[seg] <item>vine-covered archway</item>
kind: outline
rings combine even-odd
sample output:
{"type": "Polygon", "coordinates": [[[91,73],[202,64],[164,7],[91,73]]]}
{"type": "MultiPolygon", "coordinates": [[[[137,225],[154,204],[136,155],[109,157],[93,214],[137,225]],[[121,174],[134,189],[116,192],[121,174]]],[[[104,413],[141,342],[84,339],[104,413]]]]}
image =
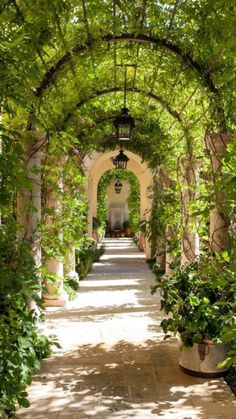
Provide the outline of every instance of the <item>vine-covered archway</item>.
{"type": "Polygon", "coordinates": [[[98,217],[101,223],[105,225],[108,220],[107,215],[108,215],[107,198],[107,188],[111,181],[115,179],[124,180],[128,181],[130,185],[130,191],[127,200],[128,207],[129,213],[128,220],[130,225],[131,229],[134,233],[139,230],[140,212],[140,187],[139,182],[137,178],[131,171],[127,170],[112,169],[103,174],[99,181],[98,186],[98,195],[97,193],[98,201],[98,217]]]}
{"type": "MultiPolygon", "coordinates": [[[[153,252],[167,272],[174,258],[182,257],[182,264],[189,263],[199,250],[199,236],[201,253],[211,256],[228,250],[227,258],[235,259],[235,191],[236,151],[235,138],[236,116],[235,26],[236,6],[235,0],[170,0],[154,2],[143,0],[103,0],[99,1],[77,0],[48,0],[38,1],[17,0],[0,2],[0,77],[1,81],[0,104],[0,211],[3,222],[1,226],[1,292],[4,302],[4,319],[0,331],[3,337],[13,311],[17,322],[28,321],[27,346],[39,351],[47,346],[37,339],[34,318],[28,313],[26,299],[30,296],[38,302],[42,273],[49,278],[57,278],[59,285],[54,300],[63,300],[60,293],[64,276],[74,271],[75,247],[80,248],[90,243],[86,220],[96,216],[96,208],[90,208],[89,192],[97,188],[94,172],[87,174],[84,160],[95,152],[103,154],[105,159],[118,145],[113,123],[124,104],[124,68],[127,69],[126,91],[128,107],[136,122],[131,141],[126,144],[127,153],[138,156],[146,164],[144,169],[140,163],[139,179],[148,168],[149,172],[142,195],[143,215],[146,204],[153,209],[150,225],[154,225],[152,237],[153,252]],[[154,179],[153,190],[146,191],[152,173],[154,179]],[[22,294],[25,302],[21,306],[22,294]]],[[[27,404],[22,390],[30,379],[20,366],[27,362],[24,329],[19,340],[14,337],[17,328],[12,327],[5,342],[6,354],[9,346],[18,348],[18,355],[12,361],[19,373],[19,381],[11,379],[16,375],[8,368],[0,369],[0,374],[8,369],[10,374],[0,379],[12,393],[0,401],[12,412],[16,403],[27,404]]],[[[136,213],[130,217],[136,229],[138,217],[136,213]]],[[[235,324],[230,324],[232,334],[235,341],[235,324]]]]}

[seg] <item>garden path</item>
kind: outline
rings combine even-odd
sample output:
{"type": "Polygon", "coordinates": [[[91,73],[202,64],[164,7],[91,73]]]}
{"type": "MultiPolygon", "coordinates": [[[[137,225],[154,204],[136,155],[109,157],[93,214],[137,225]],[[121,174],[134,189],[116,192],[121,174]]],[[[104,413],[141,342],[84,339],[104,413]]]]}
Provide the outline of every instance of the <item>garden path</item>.
{"type": "Polygon", "coordinates": [[[159,299],[157,295],[151,296],[149,287],[155,280],[145,261],[145,254],[138,251],[130,239],[125,238],[115,239],[105,239],[106,251],[100,261],[94,265],[92,272],[81,282],[78,298],[68,304],[68,308],[48,308],[46,314],[46,332],[57,334],[62,347],[52,358],[44,360],[29,389],[31,405],[29,409],[21,409],[19,413],[22,419],[85,419],[89,418],[104,419],[123,419],[132,418],[147,419],[156,417],[169,418],[236,419],[236,399],[222,378],[206,380],[185,375],[178,367],[178,349],[175,337],[163,342],[163,334],[159,326],[162,316],[159,310],[159,299]]]}

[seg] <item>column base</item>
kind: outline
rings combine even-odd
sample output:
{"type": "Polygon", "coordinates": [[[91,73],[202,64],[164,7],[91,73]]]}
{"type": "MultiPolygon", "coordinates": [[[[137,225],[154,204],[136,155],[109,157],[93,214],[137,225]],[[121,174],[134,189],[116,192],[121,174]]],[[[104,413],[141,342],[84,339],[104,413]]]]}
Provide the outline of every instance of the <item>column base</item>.
{"type": "Polygon", "coordinates": [[[79,274],[74,270],[75,271],[71,271],[65,274],[65,277],[71,279],[76,280],[79,284],[79,274]]]}
{"type": "Polygon", "coordinates": [[[69,298],[61,297],[61,298],[57,296],[58,297],[54,296],[56,297],[50,296],[48,299],[45,295],[43,298],[43,306],[44,308],[49,307],[66,307],[68,299],[69,298]]]}
{"type": "Polygon", "coordinates": [[[48,284],[46,292],[42,294],[43,302],[43,306],[46,307],[65,307],[69,299],[67,294],[62,288],[56,292],[55,291],[55,287],[52,286],[48,284]]]}

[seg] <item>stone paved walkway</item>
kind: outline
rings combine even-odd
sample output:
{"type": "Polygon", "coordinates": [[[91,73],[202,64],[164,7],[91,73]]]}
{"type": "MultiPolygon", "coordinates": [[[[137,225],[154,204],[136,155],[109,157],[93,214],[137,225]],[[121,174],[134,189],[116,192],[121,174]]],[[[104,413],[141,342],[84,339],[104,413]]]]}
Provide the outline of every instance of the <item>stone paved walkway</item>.
{"type": "Polygon", "coordinates": [[[236,400],[222,378],[205,380],[191,377],[181,372],[178,366],[178,352],[176,339],[163,340],[163,335],[159,326],[161,319],[158,296],[151,296],[149,288],[154,279],[145,261],[144,254],[138,251],[129,239],[106,239],[106,252],[99,263],[95,264],[94,269],[81,284],[77,300],[70,303],[68,309],[47,309],[47,331],[58,335],[62,348],[55,353],[54,357],[43,361],[41,369],[35,376],[30,389],[31,405],[29,409],[23,409],[19,412],[22,419],[84,419],[89,418],[104,419],[117,418],[121,419],[132,418],[146,419],[157,417],[169,419],[193,419],[197,418],[210,419],[236,419],[236,400]]]}

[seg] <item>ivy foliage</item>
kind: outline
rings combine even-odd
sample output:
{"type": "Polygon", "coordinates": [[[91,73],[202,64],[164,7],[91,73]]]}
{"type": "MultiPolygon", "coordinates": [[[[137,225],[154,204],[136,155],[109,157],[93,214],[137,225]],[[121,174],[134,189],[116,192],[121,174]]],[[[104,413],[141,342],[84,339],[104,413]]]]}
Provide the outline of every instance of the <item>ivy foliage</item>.
{"type": "Polygon", "coordinates": [[[234,75],[235,63],[233,58],[235,53],[235,45],[233,38],[235,23],[235,4],[234,0],[198,1],[181,2],[176,6],[173,0],[162,2],[116,2],[114,11],[112,4],[101,0],[98,5],[93,1],[84,2],[56,0],[52,3],[48,0],[44,0],[37,4],[29,4],[24,0],[18,2],[2,2],[0,19],[1,58],[2,102],[8,118],[13,119],[20,125],[28,118],[31,123],[39,125],[46,130],[58,130],[67,124],[69,118],[72,126],[76,129],[73,118],[78,127],[77,110],[80,116],[86,108],[88,98],[95,107],[117,113],[122,105],[124,95],[120,92],[111,92],[103,97],[100,92],[111,89],[124,89],[124,72],[122,66],[117,66],[114,73],[114,64],[132,64],[137,67],[128,68],[127,86],[130,91],[128,98],[128,106],[132,109],[139,105],[140,109],[135,116],[137,120],[142,117],[144,106],[148,114],[154,107],[156,115],[153,121],[162,125],[165,135],[171,133],[174,142],[189,135],[195,140],[201,136],[206,125],[215,128],[222,127],[222,117],[232,130],[235,124],[234,75]],[[148,98],[150,91],[153,96],[148,98]]]}
{"type": "Polygon", "coordinates": [[[176,257],[179,253],[180,249],[180,231],[181,209],[181,203],[179,197],[179,191],[176,186],[176,182],[168,176],[168,173],[157,169],[154,175],[152,188],[149,199],[152,199],[152,207],[149,221],[147,227],[147,235],[149,236],[152,246],[152,253],[155,254],[158,239],[159,240],[165,240],[168,247],[168,252],[176,257]],[[175,236],[170,241],[166,235],[166,231],[169,224],[175,232],[175,236]]]}
{"type": "Polygon", "coordinates": [[[162,319],[161,325],[167,337],[171,335],[179,333],[184,347],[192,346],[195,343],[199,343],[206,339],[210,339],[216,342],[227,341],[226,336],[228,336],[228,344],[230,339],[227,333],[229,326],[234,323],[233,311],[235,304],[234,298],[235,292],[235,275],[232,271],[232,262],[226,251],[221,255],[217,255],[216,260],[211,260],[209,257],[194,261],[187,266],[178,266],[171,277],[166,278],[159,284],[151,288],[153,293],[159,288],[162,293],[161,309],[167,314],[171,314],[171,318],[162,319]]]}
{"type": "Polygon", "coordinates": [[[0,405],[8,415],[12,414],[18,405],[25,407],[29,406],[26,388],[31,383],[32,375],[40,366],[40,359],[51,354],[51,346],[56,342],[47,338],[40,333],[38,329],[39,323],[42,319],[41,310],[41,302],[39,296],[40,292],[42,291],[29,246],[21,240],[16,238],[15,233],[15,228],[4,225],[0,227],[0,330],[0,405]]]}
{"type": "Polygon", "coordinates": [[[105,226],[107,219],[107,210],[108,212],[107,203],[107,193],[106,189],[110,182],[115,179],[126,180],[130,183],[130,191],[128,196],[127,201],[129,212],[129,221],[131,229],[134,232],[138,231],[139,227],[140,213],[140,188],[139,181],[133,173],[128,170],[116,169],[112,169],[103,174],[99,181],[98,186],[98,217],[101,223],[105,226]]]}
{"type": "Polygon", "coordinates": [[[91,270],[93,265],[93,263],[97,262],[104,252],[104,250],[103,246],[101,246],[97,247],[97,245],[93,243],[94,244],[88,242],[80,251],[77,251],[76,260],[77,258],[76,269],[77,271],[80,279],[84,279],[91,270]]]}
{"type": "Polygon", "coordinates": [[[27,177],[27,172],[24,166],[24,153],[23,148],[20,142],[21,137],[19,132],[12,130],[8,129],[0,124],[1,139],[0,148],[0,209],[2,216],[8,216],[10,212],[9,209],[14,199],[15,191],[23,186],[30,186],[27,177]],[[13,142],[12,137],[15,137],[13,142]]]}
{"type": "MultiPolygon", "coordinates": [[[[29,187],[19,132],[27,130],[43,130],[52,140],[45,154],[48,158],[43,169],[44,187],[44,202],[42,230],[43,257],[45,262],[54,257],[65,258],[67,250],[72,242],[82,249],[85,243],[87,205],[83,190],[84,177],[81,168],[82,159],[95,149],[99,151],[115,147],[115,135],[112,121],[123,106],[124,65],[131,64],[127,71],[127,104],[136,122],[132,143],[127,146],[143,158],[153,170],[165,170],[172,179],[177,182],[176,191],[180,191],[181,181],[176,174],[179,157],[188,151],[205,161],[202,141],[205,131],[235,131],[236,112],[235,43],[236,6],[235,0],[193,0],[177,2],[173,0],[150,2],[138,0],[107,1],[43,0],[36,2],[24,0],[11,1],[3,0],[0,6],[0,102],[2,121],[0,128],[2,139],[0,154],[0,204],[4,222],[8,226],[8,217],[15,213],[15,195],[23,187],[29,187]],[[61,203],[54,207],[48,204],[48,191],[61,203]],[[62,169],[56,169],[64,154],[67,158],[62,169]],[[67,189],[62,192],[60,181],[64,178],[67,189]],[[77,153],[71,155],[73,148],[77,153]]],[[[178,225],[179,203],[175,200],[177,195],[166,189],[161,195],[157,185],[155,192],[161,205],[153,213],[153,232],[159,233],[173,216],[174,223],[178,225]]],[[[225,209],[232,214],[232,234],[234,234],[235,190],[235,145],[230,145],[231,157],[226,159],[224,169],[229,176],[221,180],[218,187],[230,190],[225,209]]],[[[207,189],[204,185],[193,212],[201,214],[201,221],[209,215],[210,199],[207,195],[207,189]]],[[[19,328],[21,334],[24,323],[29,326],[24,337],[32,342],[35,336],[35,326],[24,303],[20,314],[24,320],[19,328]]],[[[15,387],[11,400],[8,392],[4,402],[9,410],[13,410],[16,400],[26,404],[24,390],[15,387]]],[[[17,376],[24,374],[23,383],[29,379],[22,362],[15,357],[17,376]]],[[[29,268],[30,278],[37,278],[28,263],[29,252],[25,247],[22,251],[22,260],[29,268]]],[[[23,286],[26,298],[33,293],[34,287],[25,277],[27,287],[23,286]]],[[[105,220],[105,191],[101,192],[101,219],[105,220]]],[[[11,264],[3,275],[6,280],[11,267],[17,278],[23,278],[21,269],[16,273],[11,264]]],[[[8,254],[12,255],[15,250],[15,239],[9,240],[8,254]]],[[[134,202],[138,197],[137,188],[130,200],[130,210],[135,207],[134,202]]],[[[137,212],[132,214],[133,229],[137,227],[137,212]]],[[[26,356],[24,344],[19,343],[22,359],[26,356]]],[[[15,326],[8,315],[13,338],[15,335],[15,326]]],[[[33,357],[26,362],[31,366],[33,357]]],[[[29,358],[35,349],[29,350],[29,358]]]]}
{"type": "Polygon", "coordinates": [[[83,243],[85,239],[85,234],[87,230],[87,203],[84,191],[84,185],[85,179],[81,168],[80,157],[74,153],[71,147],[71,136],[64,134],[60,134],[51,138],[46,157],[43,176],[43,204],[42,225],[41,229],[42,233],[43,258],[44,262],[52,258],[66,258],[67,254],[70,250],[71,243],[78,248],[83,247],[83,243]],[[56,146],[60,136],[61,143],[61,147],[56,146]]]}

